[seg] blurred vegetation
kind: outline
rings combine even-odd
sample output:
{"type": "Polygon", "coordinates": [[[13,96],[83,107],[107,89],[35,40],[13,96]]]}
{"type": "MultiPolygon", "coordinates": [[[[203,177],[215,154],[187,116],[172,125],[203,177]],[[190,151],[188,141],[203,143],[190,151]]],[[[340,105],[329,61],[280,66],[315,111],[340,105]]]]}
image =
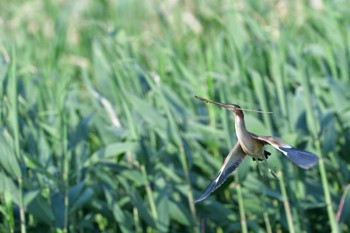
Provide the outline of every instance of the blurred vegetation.
{"type": "Polygon", "coordinates": [[[271,232],[350,232],[350,77],[350,0],[325,1],[321,0],[298,1],[162,0],[143,1],[133,0],[111,0],[97,1],[87,0],[65,1],[16,0],[0,2],[0,209],[0,232],[271,232]],[[267,179],[259,174],[256,162],[246,159],[237,171],[205,201],[194,205],[193,201],[205,190],[217,173],[225,157],[236,141],[233,117],[227,110],[205,104],[193,98],[194,94],[228,103],[235,103],[247,108],[273,111],[273,115],[246,112],[247,129],[258,134],[280,136],[290,144],[317,153],[321,159],[319,165],[312,169],[304,171],[291,164],[282,154],[271,148],[270,164],[276,171],[278,179],[267,179]]]}

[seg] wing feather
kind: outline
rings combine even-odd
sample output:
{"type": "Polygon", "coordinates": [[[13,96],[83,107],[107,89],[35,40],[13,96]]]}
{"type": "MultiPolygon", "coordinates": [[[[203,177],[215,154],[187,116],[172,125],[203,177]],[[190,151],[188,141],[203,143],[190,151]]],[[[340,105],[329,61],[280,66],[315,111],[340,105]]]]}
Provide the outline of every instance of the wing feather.
{"type": "Polygon", "coordinates": [[[294,163],[300,167],[304,169],[307,169],[316,165],[318,161],[318,156],[310,152],[298,149],[291,146],[286,143],[281,139],[277,137],[267,136],[255,136],[255,138],[271,145],[281,152],[294,163]]]}
{"type": "Polygon", "coordinates": [[[238,141],[237,143],[230,152],[226,158],[223,165],[220,170],[218,174],[214,180],[207,189],[199,198],[195,200],[195,203],[199,202],[205,199],[215,190],[226,180],[229,175],[230,174],[238,167],[245,156],[245,154],[240,145],[238,141]]]}

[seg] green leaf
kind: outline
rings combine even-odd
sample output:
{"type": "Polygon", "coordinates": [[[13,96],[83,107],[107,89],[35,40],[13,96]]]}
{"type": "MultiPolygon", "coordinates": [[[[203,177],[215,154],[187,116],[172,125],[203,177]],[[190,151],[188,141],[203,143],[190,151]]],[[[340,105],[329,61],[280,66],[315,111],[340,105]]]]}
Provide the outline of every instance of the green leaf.
{"type": "Polygon", "coordinates": [[[112,208],[113,214],[115,218],[120,224],[121,229],[123,233],[133,233],[133,231],[130,225],[126,223],[129,222],[126,219],[125,215],[122,210],[118,205],[117,203],[114,203],[112,208]]]}
{"type": "Polygon", "coordinates": [[[69,200],[70,208],[71,210],[75,210],[81,207],[93,197],[94,191],[92,188],[88,187],[85,186],[85,181],[82,181],[69,189],[69,200]]]}
{"type": "Polygon", "coordinates": [[[140,170],[138,170],[130,168],[130,169],[125,170],[121,171],[120,175],[126,178],[127,179],[132,181],[135,187],[142,186],[140,185],[144,185],[148,182],[142,174],[140,170]]]}
{"type": "Polygon", "coordinates": [[[64,226],[64,219],[65,209],[66,207],[64,203],[64,198],[60,192],[56,191],[51,196],[51,206],[53,211],[54,217],[54,226],[58,228],[63,228],[64,226]]]}
{"type": "Polygon", "coordinates": [[[31,213],[34,217],[36,219],[42,222],[43,222],[49,226],[52,226],[54,222],[55,218],[54,214],[50,205],[49,202],[40,195],[37,195],[35,199],[34,197],[34,200],[30,202],[27,209],[29,213],[31,213]]]}
{"type": "Polygon", "coordinates": [[[85,186],[85,185],[84,181],[81,182],[69,188],[68,194],[69,198],[69,202],[70,204],[75,202],[79,197],[81,193],[85,186]]]}
{"type": "Polygon", "coordinates": [[[32,190],[25,193],[24,198],[24,205],[27,206],[35,199],[40,192],[40,189],[35,189],[37,190],[32,190]]]}
{"type": "Polygon", "coordinates": [[[75,148],[79,142],[84,141],[88,135],[89,126],[92,116],[90,115],[81,120],[77,126],[76,125],[75,132],[70,136],[69,140],[69,144],[68,147],[70,150],[75,148]]]}
{"type": "Polygon", "coordinates": [[[88,167],[89,166],[95,163],[100,162],[111,159],[111,158],[115,159],[115,156],[119,154],[124,153],[131,151],[133,151],[138,147],[137,143],[130,142],[126,142],[124,143],[118,143],[110,144],[100,149],[92,154],[91,157],[86,160],[84,166],[88,167]]]}
{"type": "Polygon", "coordinates": [[[150,212],[150,209],[147,207],[145,205],[146,202],[142,199],[139,193],[134,189],[131,190],[130,195],[132,204],[136,207],[138,211],[140,216],[147,224],[153,228],[156,228],[155,219],[154,220],[150,212]]]}
{"type": "Polygon", "coordinates": [[[250,172],[251,161],[249,160],[252,160],[248,155],[241,163],[238,169],[235,171],[238,176],[238,181],[242,183],[246,178],[251,171],[250,172]]]}
{"type": "Polygon", "coordinates": [[[328,81],[329,81],[329,85],[331,92],[332,99],[336,110],[339,114],[343,113],[344,110],[349,107],[350,104],[347,97],[349,85],[345,85],[336,80],[332,78],[329,78],[328,81]]]}
{"type": "Polygon", "coordinates": [[[160,193],[156,199],[157,215],[158,213],[157,229],[161,232],[168,232],[169,224],[170,224],[169,209],[169,200],[168,195],[169,195],[166,189],[166,188],[159,190],[160,193]]]}
{"type": "Polygon", "coordinates": [[[18,188],[12,179],[7,176],[4,172],[0,171],[0,193],[6,193],[10,194],[13,201],[18,205],[20,204],[20,198],[19,200],[20,194],[20,192],[18,188]]]}
{"type": "Polygon", "coordinates": [[[333,113],[329,113],[324,116],[323,117],[321,121],[321,131],[322,143],[322,147],[323,153],[327,155],[329,152],[333,151],[336,145],[337,137],[338,135],[335,126],[334,115],[333,113]]]}
{"type": "Polygon", "coordinates": [[[169,212],[170,218],[181,224],[186,226],[190,226],[191,224],[190,220],[191,218],[190,213],[189,213],[187,208],[182,204],[184,203],[171,201],[169,203],[169,212]]]}
{"type": "Polygon", "coordinates": [[[119,205],[118,202],[116,202],[114,197],[113,196],[112,191],[107,188],[103,188],[105,196],[106,196],[107,204],[108,207],[112,210],[114,218],[118,222],[122,232],[125,233],[131,233],[135,232],[132,230],[132,221],[131,223],[125,214],[125,213],[119,205]]]}
{"type": "Polygon", "coordinates": [[[283,200],[281,193],[273,190],[257,179],[251,175],[249,176],[248,176],[244,183],[244,186],[250,190],[254,192],[268,196],[272,198],[277,199],[281,201],[283,200]]]}
{"type": "Polygon", "coordinates": [[[247,125],[248,130],[254,133],[254,134],[261,135],[268,135],[269,133],[269,131],[263,123],[256,117],[250,114],[248,114],[245,117],[246,122],[250,122],[247,125]]]}
{"type": "Polygon", "coordinates": [[[91,200],[94,194],[94,190],[92,188],[88,187],[79,195],[79,197],[74,204],[72,208],[77,209],[82,206],[90,200],[91,200]]]}
{"type": "Polygon", "coordinates": [[[349,219],[350,213],[350,208],[349,210],[350,202],[350,185],[348,185],[345,190],[341,198],[338,209],[337,214],[337,216],[338,222],[342,223],[349,219]]]}
{"type": "Polygon", "coordinates": [[[3,135],[3,130],[0,135],[0,163],[3,168],[10,174],[14,177],[12,178],[17,178],[22,176],[22,174],[14,149],[11,148],[3,135]]]}
{"type": "Polygon", "coordinates": [[[160,114],[160,112],[148,103],[145,101],[139,98],[137,98],[133,95],[129,95],[129,99],[133,108],[133,110],[137,111],[140,115],[140,116],[150,129],[152,129],[158,133],[160,137],[164,138],[162,139],[167,139],[166,134],[167,130],[170,130],[167,128],[168,124],[168,123],[164,116],[160,114]]]}

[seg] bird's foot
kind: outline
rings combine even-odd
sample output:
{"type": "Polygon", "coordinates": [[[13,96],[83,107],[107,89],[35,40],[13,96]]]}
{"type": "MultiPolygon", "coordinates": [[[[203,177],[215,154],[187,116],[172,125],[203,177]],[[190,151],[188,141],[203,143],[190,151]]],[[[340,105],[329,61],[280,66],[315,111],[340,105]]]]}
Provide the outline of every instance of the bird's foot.
{"type": "Polygon", "coordinates": [[[259,175],[262,177],[266,184],[268,182],[269,178],[268,174],[271,174],[272,178],[277,180],[278,179],[276,173],[276,171],[270,167],[266,159],[262,161],[264,161],[266,166],[260,167],[259,159],[252,160],[257,161],[257,167],[259,175]]]}
{"type": "Polygon", "coordinates": [[[275,179],[277,180],[278,179],[276,173],[269,165],[266,159],[265,162],[267,166],[269,172],[274,178],[275,179]]]}

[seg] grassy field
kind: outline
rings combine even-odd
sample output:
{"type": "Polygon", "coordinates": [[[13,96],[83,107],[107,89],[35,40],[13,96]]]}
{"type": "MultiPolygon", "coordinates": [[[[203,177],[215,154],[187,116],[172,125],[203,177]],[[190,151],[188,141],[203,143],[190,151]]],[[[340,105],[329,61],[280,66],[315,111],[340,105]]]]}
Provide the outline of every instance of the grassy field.
{"type": "Polygon", "coordinates": [[[15,0],[0,3],[0,232],[148,232],[350,232],[350,0],[276,1],[154,0],[150,1],[128,0],[87,0],[65,1],[15,0]],[[271,176],[264,164],[245,159],[243,163],[225,183],[206,200],[197,204],[193,203],[214,179],[225,157],[237,140],[234,129],[234,120],[230,112],[196,100],[194,94],[219,101],[238,104],[246,108],[272,111],[273,115],[246,112],[246,123],[249,130],[257,134],[280,136],[290,144],[317,154],[320,158],[319,165],[307,171],[300,169],[271,147],[269,163],[277,175],[277,179],[271,176]]]}

